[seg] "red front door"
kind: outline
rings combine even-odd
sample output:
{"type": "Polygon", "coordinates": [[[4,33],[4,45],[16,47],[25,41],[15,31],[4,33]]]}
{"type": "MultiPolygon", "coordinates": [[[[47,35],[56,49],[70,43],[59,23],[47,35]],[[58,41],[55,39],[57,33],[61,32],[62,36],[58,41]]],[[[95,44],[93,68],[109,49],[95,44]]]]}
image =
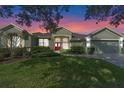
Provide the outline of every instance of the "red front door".
{"type": "Polygon", "coordinates": [[[58,42],[56,42],[54,46],[55,51],[60,51],[61,48],[61,44],[58,42]]]}

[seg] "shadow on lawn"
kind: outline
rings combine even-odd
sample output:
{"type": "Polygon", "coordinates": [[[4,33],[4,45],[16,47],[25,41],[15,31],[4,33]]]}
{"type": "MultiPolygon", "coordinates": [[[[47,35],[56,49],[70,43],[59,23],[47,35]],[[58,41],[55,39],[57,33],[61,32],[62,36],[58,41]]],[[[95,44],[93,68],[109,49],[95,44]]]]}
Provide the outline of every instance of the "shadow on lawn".
{"type": "MultiPolygon", "coordinates": [[[[117,84],[115,76],[113,74],[112,70],[106,67],[104,67],[100,66],[100,64],[98,60],[88,59],[82,60],[79,58],[67,58],[65,63],[64,61],[62,62],[58,65],[59,75],[62,78],[57,82],[61,83],[59,85],[61,86],[53,86],[56,87],[112,87],[110,86],[114,87],[118,87],[117,86],[116,84],[117,84]],[[81,61],[83,60],[83,62],[81,61]]],[[[53,72],[53,69],[52,70],[53,72]]]]}
{"type": "MultiPolygon", "coordinates": [[[[19,68],[25,66],[29,66],[32,68],[37,64],[41,65],[45,64],[49,64],[50,66],[46,69],[48,70],[42,71],[41,80],[43,80],[48,84],[44,85],[40,85],[40,86],[47,87],[66,87],[64,88],[71,87],[75,88],[78,87],[124,87],[123,82],[124,84],[123,77],[124,79],[124,75],[120,76],[119,75],[120,71],[122,71],[121,68],[117,68],[117,67],[105,62],[101,60],[85,58],[77,57],[51,57],[53,58],[48,58],[34,59],[24,62],[21,63],[19,67],[19,68]]],[[[123,72],[124,74],[124,71],[123,72]]]]}

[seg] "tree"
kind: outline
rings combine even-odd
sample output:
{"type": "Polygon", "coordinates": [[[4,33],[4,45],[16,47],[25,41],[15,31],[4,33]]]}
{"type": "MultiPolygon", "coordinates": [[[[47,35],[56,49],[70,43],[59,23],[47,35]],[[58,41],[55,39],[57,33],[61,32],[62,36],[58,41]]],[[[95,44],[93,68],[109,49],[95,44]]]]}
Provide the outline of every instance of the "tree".
{"type": "Polygon", "coordinates": [[[13,13],[13,10],[11,10],[15,7],[13,6],[0,6],[0,17],[5,18],[12,17],[13,13]]]}
{"type": "Polygon", "coordinates": [[[63,17],[62,13],[64,12],[68,12],[69,6],[65,6],[53,5],[46,6],[42,5],[43,6],[39,5],[34,5],[36,6],[1,6],[0,9],[0,17],[14,17],[16,18],[16,22],[21,25],[32,26],[30,25],[34,22],[39,22],[41,28],[42,25],[46,30],[48,32],[55,32],[57,30],[58,26],[58,25],[60,21],[63,17]],[[16,13],[15,10],[15,9],[17,9],[16,13]]]}
{"type": "Polygon", "coordinates": [[[120,26],[119,25],[124,23],[124,6],[120,5],[94,5],[90,6],[87,6],[87,9],[85,15],[85,20],[94,19],[98,21],[95,23],[98,23],[102,21],[108,20],[110,23],[110,24],[115,26],[116,27],[120,26]]]}
{"type": "MultiPolygon", "coordinates": [[[[31,26],[33,22],[39,22],[40,26],[44,27],[45,28],[47,32],[52,33],[56,32],[57,30],[58,29],[59,29],[58,25],[60,21],[63,17],[62,13],[64,12],[68,12],[68,10],[69,6],[55,6],[57,5],[43,6],[38,5],[34,6],[0,6],[0,17],[4,18],[8,18],[11,17],[16,18],[16,22],[21,25],[31,26]]],[[[13,57],[14,53],[14,49],[16,49],[16,47],[20,47],[23,45],[21,45],[22,40],[22,36],[18,35],[15,33],[10,33],[8,34],[2,35],[1,40],[2,45],[6,47],[7,48],[9,48],[11,53],[11,57],[13,57]]]]}
{"type": "Polygon", "coordinates": [[[1,37],[1,45],[6,48],[10,49],[10,53],[12,58],[13,56],[16,51],[14,51],[16,47],[17,48],[22,48],[23,44],[23,36],[21,34],[13,33],[6,33],[8,34],[3,34],[1,37]]]}

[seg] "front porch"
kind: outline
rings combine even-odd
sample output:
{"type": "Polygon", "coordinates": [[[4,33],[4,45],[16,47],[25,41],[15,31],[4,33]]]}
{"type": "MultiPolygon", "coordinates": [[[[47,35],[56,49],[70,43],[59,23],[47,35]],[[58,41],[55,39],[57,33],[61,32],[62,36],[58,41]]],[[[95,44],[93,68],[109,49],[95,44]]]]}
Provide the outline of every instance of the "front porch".
{"type": "Polygon", "coordinates": [[[70,39],[69,36],[54,36],[53,39],[53,48],[55,51],[59,51],[65,49],[70,49],[71,45],[70,43],[70,39]]]}

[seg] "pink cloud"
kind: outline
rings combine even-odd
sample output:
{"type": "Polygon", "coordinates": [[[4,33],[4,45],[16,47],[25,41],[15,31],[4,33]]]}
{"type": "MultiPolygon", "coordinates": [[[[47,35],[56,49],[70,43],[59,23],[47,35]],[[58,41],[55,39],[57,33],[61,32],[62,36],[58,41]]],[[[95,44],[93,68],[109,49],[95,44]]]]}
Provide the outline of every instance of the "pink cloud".
{"type": "Polygon", "coordinates": [[[61,21],[60,26],[62,26],[70,30],[71,31],[81,33],[89,33],[97,30],[98,29],[105,27],[108,27],[112,29],[118,29],[120,31],[122,29],[124,29],[124,26],[122,25],[121,25],[117,28],[113,27],[115,26],[110,26],[109,22],[107,21],[100,22],[99,24],[96,24],[96,20],[92,20],[84,21],[83,19],[81,20],[75,21],[73,18],[69,17],[70,18],[65,18],[61,21]]]}
{"type": "Polygon", "coordinates": [[[32,23],[32,26],[31,27],[23,26],[20,25],[16,23],[14,18],[10,18],[6,19],[0,18],[0,27],[3,27],[11,23],[13,23],[18,26],[26,30],[27,30],[27,31],[32,33],[33,32],[45,32],[45,30],[42,26],[42,28],[39,27],[39,23],[34,23],[36,22],[32,23]]]}
{"type": "MultiPolygon", "coordinates": [[[[123,24],[116,28],[112,26],[110,26],[108,21],[104,21],[98,24],[97,25],[95,20],[91,20],[85,21],[81,18],[78,18],[78,19],[75,17],[63,17],[65,18],[61,20],[59,26],[64,27],[69,30],[73,32],[82,33],[89,33],[96,30],[104,27],[108,27],[117,31],[123,32],[124,34],[124,28],[123,24]]],[[[39,23],[33,23],[31,27],[22,26],[18,25],[15,21],[16,20],[12,18],[6,19],[4,19],[0,18],[0,27],[2,27],[11,23],[13,23],[19,26],[20,27],[21,27],[32,33],[33,32],[45,32],[45,30],[42,26],[42,28],[39,28],[39,23]]]]}

